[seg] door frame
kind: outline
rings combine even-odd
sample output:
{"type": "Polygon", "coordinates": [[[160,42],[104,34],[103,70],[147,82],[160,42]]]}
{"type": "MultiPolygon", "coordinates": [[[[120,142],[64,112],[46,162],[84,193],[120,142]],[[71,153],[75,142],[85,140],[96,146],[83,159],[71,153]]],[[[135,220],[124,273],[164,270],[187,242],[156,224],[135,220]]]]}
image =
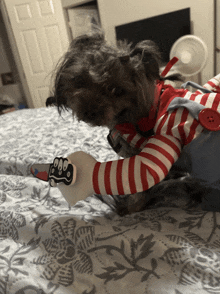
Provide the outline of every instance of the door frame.
{"type": "Polygon", "coordinates": [[[32,101],[31,96],[24,72],[22,63],[20,58],[15,39],[13,31],[11,25],[10,20],[8,16],[6,7],[4,1],[1,0],[0,3],[0,7],[2,14],[3,19],[6,29],[9,41],[12,51],[13,55],[16,65],[19,76],[20,82],[21,82],[21,86],[25,96],[25,101],[28,105],[29,108],[33,108],[34,106],[32,101]]]}

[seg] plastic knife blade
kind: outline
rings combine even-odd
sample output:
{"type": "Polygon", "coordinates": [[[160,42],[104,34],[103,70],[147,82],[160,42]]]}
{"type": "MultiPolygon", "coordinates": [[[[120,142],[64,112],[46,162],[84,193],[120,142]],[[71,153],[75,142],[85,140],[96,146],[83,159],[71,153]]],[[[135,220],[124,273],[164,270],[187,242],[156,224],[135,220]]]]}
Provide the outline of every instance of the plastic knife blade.
{"type": "Polygon", "coordinates": [[[49,181],[49,172],[51,168],[52,164],[33,164],[31,167],[31,172],[35,177],[44,181],[49,181]]]}

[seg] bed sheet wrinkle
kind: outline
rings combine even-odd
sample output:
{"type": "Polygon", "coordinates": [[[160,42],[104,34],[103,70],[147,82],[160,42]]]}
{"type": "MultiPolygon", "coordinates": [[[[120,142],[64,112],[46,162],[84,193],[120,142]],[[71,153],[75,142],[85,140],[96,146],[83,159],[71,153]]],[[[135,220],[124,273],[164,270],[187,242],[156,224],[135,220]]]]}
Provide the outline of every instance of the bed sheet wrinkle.
{"type": "Polygon", "coordinates": [[[47,183],[30,176],[30,164],[51,162],[55,156],[65,156],[80,149],[91,154],[99,161],[119,159],[106,140],[108,130],[104,128],[92,128],[84,123],[74,120],[70,113],[64,113],[61,119],[55,108],[24,109],[0,117],[0,294],[45,294],[102,293],[115,294],[120,288],[120,294],[136,293],[171,294],[220,294],[220,212],[206,212],[199,209],[193,210],[165,207],[148,210],[123,217],[118,216],[112,207],[101,201],[99,195],[93,195],[71,207],[66,202],[57,188],[49,188],[47,183]]]}

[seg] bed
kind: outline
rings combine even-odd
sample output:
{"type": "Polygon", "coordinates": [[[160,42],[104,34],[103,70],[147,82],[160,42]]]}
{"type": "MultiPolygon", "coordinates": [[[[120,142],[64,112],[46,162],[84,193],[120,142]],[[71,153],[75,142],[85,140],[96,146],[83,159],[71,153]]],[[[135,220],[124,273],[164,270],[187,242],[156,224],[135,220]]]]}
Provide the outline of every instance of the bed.
{"type": "Polygon", "coordinates": [[[108,130],[104,128],[91,128],[84,123],[76,122],[68,111],[60,117],[54,107],[46,108],[20,110],[0,116],[0,294],[57,294],[78,293],[89,294],[100,293],[113,294],[117,293],[178,294],[195,294],[220,293],[220,212],[204,212],[199,208],[192,210],[184,210],[179,208],[163,207],[147,210],[122,217],[116,214],[113,208],[102,201],[95,195],[77,203],[74,207],[69,207],[57,188],[50,188],[47,183],[33,177],[30,172],[30,166],[34,163],[50,163],[57,156],[65,156],[75,151],[82,150],[90,153],[100,162],[119,158],[108,144],[106,137],[108,130]]]}

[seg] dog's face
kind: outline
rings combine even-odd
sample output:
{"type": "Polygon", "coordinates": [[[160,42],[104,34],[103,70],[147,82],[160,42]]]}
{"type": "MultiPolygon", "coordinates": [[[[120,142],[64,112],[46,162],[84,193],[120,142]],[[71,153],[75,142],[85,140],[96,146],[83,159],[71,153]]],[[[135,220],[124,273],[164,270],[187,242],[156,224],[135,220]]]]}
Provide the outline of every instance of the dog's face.
{"type": "Polygon", "coordinates": [[[54,95],[59,109],[66,108],[70,108],[79,121],[81,120],[93,126],[106,126],[111,129],[117,124],[129,122],[135,125],[140,118],[147,116],[154,99],[155,85],[155,81],[159,76],[159,54],[155,46],[152,42],[142,42],[132,51],[128,45],[123,44],[117,47],[107,45],[102,35],[96,35],[94,36],[81,36],[74,40],[62,63],[58,69],[56,76],[55,89],[54,95]]]}

